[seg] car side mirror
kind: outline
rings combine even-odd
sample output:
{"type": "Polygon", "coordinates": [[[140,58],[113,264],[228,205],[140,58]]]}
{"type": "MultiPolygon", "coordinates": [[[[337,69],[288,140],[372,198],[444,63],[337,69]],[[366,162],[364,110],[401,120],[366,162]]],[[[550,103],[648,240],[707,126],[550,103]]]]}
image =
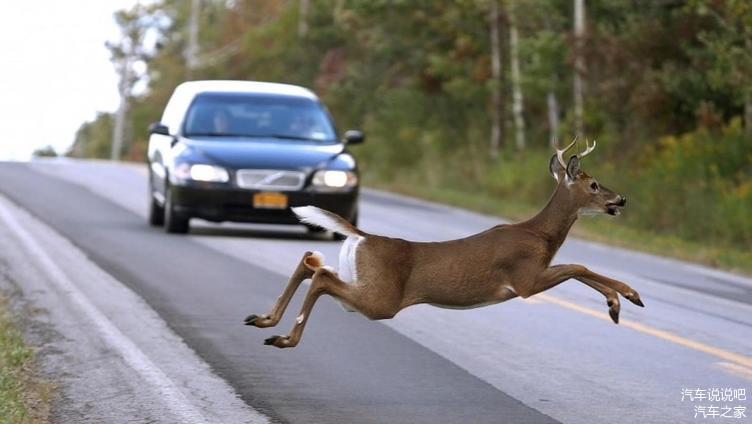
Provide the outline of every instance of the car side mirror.
{"type": "Polygon", "coordinates": [[[358,130],[347,130],[344,135],[344,140],[347,145],[353,144],[362,144],[365,140],[365,136],[363,132],[358,130]]]}
{"type": "Polygon", "coordinates": [[[149,133],[152,134],[157,134],[169,136],[170,135],[169,130],[167,126],[162,124],[163,123],[156,122],[158,123],[154,123],[149,126],[149,133]]]}

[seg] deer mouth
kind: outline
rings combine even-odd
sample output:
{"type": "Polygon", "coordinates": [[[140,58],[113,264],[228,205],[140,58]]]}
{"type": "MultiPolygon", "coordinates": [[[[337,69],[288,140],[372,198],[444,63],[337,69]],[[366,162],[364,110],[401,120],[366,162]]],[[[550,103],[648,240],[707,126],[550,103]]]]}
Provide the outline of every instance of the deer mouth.
{"type": "Polygon", "coordinates": [[[615,203],[610,203],[606,205],[606,213],[609,215],[613,216],[617,216],[621,214],[621,212],[622,206],[619,205],[615,203]]]}

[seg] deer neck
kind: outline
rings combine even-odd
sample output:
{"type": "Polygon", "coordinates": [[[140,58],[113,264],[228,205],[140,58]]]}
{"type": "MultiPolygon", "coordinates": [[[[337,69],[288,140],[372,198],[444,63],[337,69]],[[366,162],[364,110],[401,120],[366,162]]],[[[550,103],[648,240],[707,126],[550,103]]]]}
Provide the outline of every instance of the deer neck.
{"type": "Polygon", "coordinates": [[[559,248],[566,238],[572,226],[578,218],[578,207],[572,199],[568,190],[561,184],[559,184],[546,205],[537,215],[521,224],[525,227],[534,231],[546,239],[555,251],[559,248]]]}

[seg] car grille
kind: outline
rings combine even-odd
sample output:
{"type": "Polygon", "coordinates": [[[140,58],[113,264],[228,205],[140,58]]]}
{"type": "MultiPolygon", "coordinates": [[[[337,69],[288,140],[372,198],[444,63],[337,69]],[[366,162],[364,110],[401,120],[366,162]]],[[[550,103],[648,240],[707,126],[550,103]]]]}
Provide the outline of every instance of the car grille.
{"type": "Polygon", "coordinates": [[[237,185],[242,188],[261,190],[290,191],[300,190],[303,186],[305,181],[305,173],[299,171],[281,170],[267,170],[246,169],[237,171],[237,185]]]}

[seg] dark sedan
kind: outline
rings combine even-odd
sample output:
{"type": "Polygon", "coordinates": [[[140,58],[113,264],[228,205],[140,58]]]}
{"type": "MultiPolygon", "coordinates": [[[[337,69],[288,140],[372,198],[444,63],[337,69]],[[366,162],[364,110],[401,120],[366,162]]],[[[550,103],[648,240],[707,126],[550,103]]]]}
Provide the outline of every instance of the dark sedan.
{"type": "Polygon", "coordinates": [[[356,224],[358,213],[359,176],[356,160],[347,150],[348,145],[362,142],[364,138],[360,131],[346,131],[343,142],[339,139],[329,114],[313,93],[301,87],[283,84],[233,81],[194,81],[181,84],[174,92],[159,123],[152,125],[148,152],[150,192],[149,222],[156,226],[163,225],[168,233],[188,233],[190,219],[194,217],[216,222],[228,221],[283,224],[300,224],[289,207],[313,205],[332,211],[356,224]]]}

